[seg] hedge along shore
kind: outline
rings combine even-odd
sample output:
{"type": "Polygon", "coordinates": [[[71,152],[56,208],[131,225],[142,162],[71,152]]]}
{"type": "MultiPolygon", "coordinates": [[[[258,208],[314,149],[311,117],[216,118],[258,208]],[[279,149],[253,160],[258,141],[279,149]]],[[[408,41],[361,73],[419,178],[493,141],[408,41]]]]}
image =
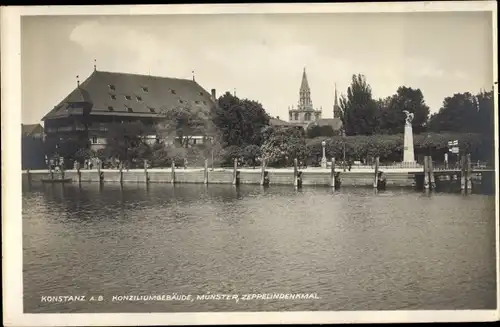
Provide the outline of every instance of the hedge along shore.
{"type": "MultiPolygon", "coordinates": [[[[123,170],[111,169],[82,169],[79,174],[77,170],[64,170],[64,177],[71,179],[72,184],[85,183],[171,183],[174,175],[174,183],[199,184],[234,184],[234,168],[217,168],[213,170],[209,167],[205,172],[205,168],[176,168],[173,175],[171,168],[156,168],[123,170]]],[[[381,166],[378,168],[385,173],[388,186],[411,187],[415,185],[415,174],[424,172],[422,168],[392,168],[381,166]]],[[[341,173],[342,186],[373,186],[374,176],[374,168],[353,168],[349,171],[345,171],[340,167],[336,167],[336,171],[341,173]]],[[[331,168],[325,168],[309,167],[307,168],[300,168],[302,185],[323,186],[331,186],[331,168]]],[[[295,181],[294,168],[270,168],[266,167],[265,171],[269,179],[269,185],[289,185],[293,186],[295,181]]],[[[261,185],[262,179],[262,167],[248,168],[237,168],[237,184],[261,185]]],[[[41,184],[43,179],[51,178],[48,170],[22,170],[23,183],[41,184]]]]}

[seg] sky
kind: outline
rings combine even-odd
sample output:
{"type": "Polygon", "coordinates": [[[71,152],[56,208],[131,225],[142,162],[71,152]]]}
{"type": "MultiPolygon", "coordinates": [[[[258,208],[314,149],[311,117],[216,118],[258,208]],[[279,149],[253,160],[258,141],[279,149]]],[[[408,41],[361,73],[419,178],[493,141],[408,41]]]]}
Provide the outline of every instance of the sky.
{"type": "Polygon", "coordinates": [[[493,82],[493,56],[491,12],[423,12],[419,13],[336,13],[314,14],[236,14],[118,16],[23,16],[21,22],[22,123],[36,123],[76,87],[76,75],[82,82],[92,73],[95,59],[98,70],[192,79],[193,71],[196,81],[209,92],[214,87],[219,95],[228,91],[240,97],[259,101],[270,115],[288,120],[288,107],[297,105],[302,73],[306,68],[314,107],[323,109],[323,118],[332,118],[335,85],[339,94],[346,93],[353,74],[364,74],[375,98],[390,96],[402,85],[421,89],[432,114],[438,111],[445,97],[461,92],[478,92],[482,89],[491,89],[493,82]]]}

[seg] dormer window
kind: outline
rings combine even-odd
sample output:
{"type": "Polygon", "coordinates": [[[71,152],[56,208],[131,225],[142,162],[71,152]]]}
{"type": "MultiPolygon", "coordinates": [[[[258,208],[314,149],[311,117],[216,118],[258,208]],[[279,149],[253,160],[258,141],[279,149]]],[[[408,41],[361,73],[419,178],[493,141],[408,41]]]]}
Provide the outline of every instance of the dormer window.
{"type": "Polygon", "coordinates": [[[179,99],[179,103],[183,104],[185,102],[181,99],[179,99]]]}
{"type": "Polygon", "coordinates": [[[203,92],[199,92],[199,95],[202,96],[204,95],[203,92]]]}
{"type": "Polygon", "coordinates": [[[207,104],[206,101],[202,101],[205,106],[207,104]]]}
{"type": "Polygon", "coordinates": [[[132,108],[127,106],[124,107],[126,107],[128,112],[133,112],[132,108]]]}
{"type": "Polygon", "coordinates": [[[147,86],[143,86],[142,88],[143,92],[148,92],[149,90],[147,86]]]}
{"type": "Polygon", "coordinates": [[[155,109],[151,107],[148,107],[149,111],[152,113],[156,113],[155,109]]]}
{"type": "Polygon", "coordinates": [[[200,102],[199,100],[195,100],[195,104],[198,104],[199,106],[200,102]]]}
{"type": "Polygon", "coordinates": [[[125,97],[127,100],[131,100],[131,96],[126,95],[125,97]]]}
{"type": "Polygon", "coordinates": [[[137,101],[142,101],[142,97],[140,96],[136,96],[137,101]]]}
{"type": "Polygon", "coordinates": [[[114,111],[114,108],[112,106],[108,106],[108,110],[110,111],[114,111]]]}
{"type": "Polygon", "coordinates": [[[112,100],[116,100],[116,95],[111,94],[110,97],[112,100]]]}
{"type": "Polygon", "coordinates": [[[176,94],[176,91],[172,89],[171,92],[172,94],[176,94]]]}
{"type": "Polygon", "coordinates": [[[110,84],[109,87],[111,90],[115,90],[115,88],[116,90],[115,85],[110,84]]]}

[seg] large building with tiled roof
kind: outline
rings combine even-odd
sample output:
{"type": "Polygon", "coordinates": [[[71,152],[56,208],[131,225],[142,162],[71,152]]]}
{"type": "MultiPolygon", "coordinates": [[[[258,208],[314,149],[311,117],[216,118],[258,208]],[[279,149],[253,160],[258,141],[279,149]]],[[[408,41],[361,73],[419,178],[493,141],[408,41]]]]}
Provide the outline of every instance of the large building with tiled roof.
{"type": "Polygon", "coordinates": [[[123,73],[99,71],[94,69],[93,73],[81,83],[77,82],[76,88],[49,112],[43,118],[45,130],[47,137],[55,136],[59,137],[76,132],[86,133],[94,146],[102,146],[105,141],[105,134],[110,123],[137,121],[141,121],[147,126],[151,126],[151,133],[154,133],[154,125],[161,117],[162,111],[184,106],[209,111],[215,104],[215,89],[210,94],[194,80],[162,77],[123,73]]]}

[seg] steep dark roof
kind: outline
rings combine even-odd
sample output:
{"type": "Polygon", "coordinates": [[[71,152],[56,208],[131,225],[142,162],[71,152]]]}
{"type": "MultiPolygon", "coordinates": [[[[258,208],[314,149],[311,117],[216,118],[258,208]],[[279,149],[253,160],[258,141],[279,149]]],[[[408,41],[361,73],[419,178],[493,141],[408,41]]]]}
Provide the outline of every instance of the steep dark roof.
{"type": "Polygon", "coordinates": [[[308,128],[314,125],[317,125],[321,127],[324,126],[332,126],[333,130],[340,130],[342,127],[342,122],[340,118],[323,118],[316,121],[312,122],[307,126],[308,128]]]}
{"type": "Polygon", "coordinates": [[[269,121],[269,124],[275,126],[293,126],[293,124],[291,124],[283,120],[277,118],[273,118],[271,117],[269,121]]]}
{"type": "Polygon", "coordinates": [[[39,124],[21,124],[21,132],[23,136],[29,136],[33,134],[39,133],[43,133],[43,127],[39,124]]]}
{"type": "Polygon", "coordinates": [[[51,111],[42,120],[75,114],[83,114],[83,106],[87,105],[91,107],[90,115],[111,115],[156,117],[161,110],[170,109],[181,106],[191,106],[205,110],[209,110],[214,104],[210,94],[194,81],[191,80],[143,75],[100,71],[94,71],[80,86],[76,88],[51,111]]]}

